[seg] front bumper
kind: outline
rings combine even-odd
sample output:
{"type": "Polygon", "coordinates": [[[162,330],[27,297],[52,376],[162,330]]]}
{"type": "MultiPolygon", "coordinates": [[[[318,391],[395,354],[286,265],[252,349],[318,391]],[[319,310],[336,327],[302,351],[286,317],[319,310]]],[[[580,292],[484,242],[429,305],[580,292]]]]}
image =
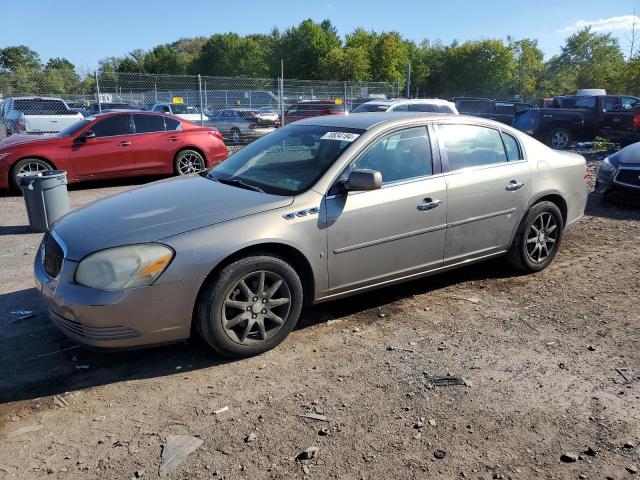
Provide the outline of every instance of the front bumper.
{"type": "MultiPolygon", "coordinates": [[[[610,175],[603,174],[599,172],[596,179],[595,189],[595,193],[613,198],[617,197],[621,199],[628,200],[634,202],[640,201],[640,185],[637,186],[618,181],[618,175],[619,171],[617,171],[610,175]]],[[[637,172],[640,176],[640,171],[637,172]]]]}
{"type": "Polygon", "coordinates": [[[161,283],[146,287],[115,291],[104,291],[84,286],[73,282],[78,263],[67,259],[63,260],[61,271],[55,279],[47,275],[38,254],[34,262],[35,282],[43,297],[53,323],[66,335],[78,343],[95,348],[120,349],[170,343],[185,339],[190,336],[191,319],[197,294],[203,279],[193,279],[170,283],[161,283]]]}

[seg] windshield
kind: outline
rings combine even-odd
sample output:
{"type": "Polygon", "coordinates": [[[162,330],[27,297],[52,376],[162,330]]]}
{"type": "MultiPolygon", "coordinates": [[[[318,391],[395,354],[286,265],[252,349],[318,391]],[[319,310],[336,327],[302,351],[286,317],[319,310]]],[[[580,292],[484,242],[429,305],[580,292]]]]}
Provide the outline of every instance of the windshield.
{"type": "Polygon", "coordinates": [[[179,104],[173,104],[171,107],[174,114],[192,114],[196,112],[194,112],[189,110],[189,107],[179,104]]]}
{"type": "Polygon", "coordinates": [[[76,112],[70,111],[62,100],[44,99],[22,99],[14,101],[14,109],[27,115],[31,114],[36,115],[76,115],[76,112]]]}
{"type": "Polygon", "coordinates": [[[72,135],[79,131],[92,122],[96,118],[84,119],[74,123],[68,127],[64,129],[57,134],[58,137],[67,137],[72,135]]]}
{"type": "Polygon", "coordinates": [[[257,187],[269,194],[284,195],[295,195],[307,190],[316,182],[357,137],[364,132],[364,130],[322,126],[300,125],[291,125],[280,129],[257,140],[230,156],[227,160],[213,168],[208,175],[215,179],[226,180],[238,180],[246,184],[257,187]]]}
{"type": "Polygon", "coordinates": [[[380,104],[364,103],[354,109],[351,113],[374,112],[385,112],[390,106],[386,104],[380,104]]]}

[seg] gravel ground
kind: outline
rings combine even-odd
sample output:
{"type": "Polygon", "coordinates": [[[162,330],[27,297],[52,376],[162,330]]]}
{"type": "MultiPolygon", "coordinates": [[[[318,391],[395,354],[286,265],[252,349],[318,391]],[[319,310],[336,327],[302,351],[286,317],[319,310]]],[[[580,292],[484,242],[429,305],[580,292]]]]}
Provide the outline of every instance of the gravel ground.
{"type": "MultiPolygon", "coordinates": [[[[21,197],[0,197],[0,458],[0,478],[157,478],[162,449],[170,435],[193,435],[204,442],[167,477],[175,479],[330,478],[452,478],[497,479],[632,478],[635,466],[640,467],[640,324],[637,292],[640,286],[640,209],[605,203],[591,195],[585,218],[567,233],[554,265],[539,274],[520,276],[498,260],[305,310],[299,326],[279,348],[255,358],[229,362],[217,357],[199,341],[129,353],[92,353],[75,346],[49,324],[32,284],[31,263],[41,236],[27,232],[21,197]],[[34,310],[35,316],[20,321],[8,312],[17,309],[34,310]],[[438,386],[440,376],[463,380],[460,385],[438,386]],[[295,458],[310,447],[319,447],[310,459],[295,458]],[[310,413],[327,416],[325,421],[303,417],[310,413]]],[[[74,207],[114,192],[132,188],[143,181],[76,186],[70,193],[74,207]]],[[[585,152],[593,171],[603,154],[585,152]]]]}

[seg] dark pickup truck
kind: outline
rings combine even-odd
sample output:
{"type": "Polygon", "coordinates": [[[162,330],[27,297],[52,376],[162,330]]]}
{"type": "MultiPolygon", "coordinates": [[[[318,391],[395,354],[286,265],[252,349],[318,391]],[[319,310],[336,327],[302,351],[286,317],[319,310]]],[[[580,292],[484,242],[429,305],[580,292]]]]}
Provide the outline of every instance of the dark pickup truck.
{"type": "Polygon", "coordinates": [[[515,116],[512,125],[516,128],[535,137],[555,149],[565,149],[574,141],[592,141],[598,136],[606,138],[614,142],[629,144],[640,140],[640,98],[630,96],[610,95],[602,96],[563,96],[555,97],[551,102],[547,100],[544,105],[552,105],[546,108],[534,108],[515,116]]]}
{"type": "Polygon", "coordinates": [[[522,113],[532,108],[532,105],[516,100],[495,100],[486,98],[470,97],[454,97],[449,100],[455,103],[457,109],[460,114],[471,115],[498,121],[506,124],[511,125],[515,115],[522,113]]]}

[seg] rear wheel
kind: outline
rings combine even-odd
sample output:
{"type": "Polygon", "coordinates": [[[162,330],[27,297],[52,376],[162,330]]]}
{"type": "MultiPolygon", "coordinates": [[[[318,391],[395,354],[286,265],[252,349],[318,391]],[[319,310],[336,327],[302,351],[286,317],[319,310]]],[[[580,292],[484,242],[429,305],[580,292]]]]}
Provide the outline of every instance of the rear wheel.
{"type": "Polygon", "coordinates": [[[557,128],[552,130],[549,134],[547,138],[547,145],[552,148],[557,150],[561,150],[569,147],[572,139],[571,134],[567,129],[561,128],[557,128]]]}
{"type": "Polygon", "coordinates": [[[519,227],[508,255],[508,259],[514,267],[527,272],[535,272],[543,270],[552,262],[560,246],[564,227],[562,215],[559,209],[553,202],[543,201],[531,207],[522,221],[519,227]]]}
{"type": "Polygon", "coordinates": [[[206,163],[204,157],[198,152],[194,150],[188,149],[179,152],[176,156],[174,165],[176,174],[181,176],[199,172],[206,169],[206,163]]]}
{"type": "Polygon", "coordinates": [[[42,172],[53,170],[53,167],[47,162],[41,159],[33,158],[26,158],[16,162],[12,169],[12,177],[11,179],[13,187],[17,189],[19,188],[19,178],[23,176],[35,174],[42,172]]]}
{"type": "Polygon", "coordinates": [[[301,281],[295,270],[285,260],[269,255],[257,255],[241,259],[225,267],[205,286],[199,297],[196,312],[196,325],[202,338],[217,352],[228,357],[243,357],[255,355],[272,349],[284,340],[296,325],[302,308],[303,292],[301,281]]]}

